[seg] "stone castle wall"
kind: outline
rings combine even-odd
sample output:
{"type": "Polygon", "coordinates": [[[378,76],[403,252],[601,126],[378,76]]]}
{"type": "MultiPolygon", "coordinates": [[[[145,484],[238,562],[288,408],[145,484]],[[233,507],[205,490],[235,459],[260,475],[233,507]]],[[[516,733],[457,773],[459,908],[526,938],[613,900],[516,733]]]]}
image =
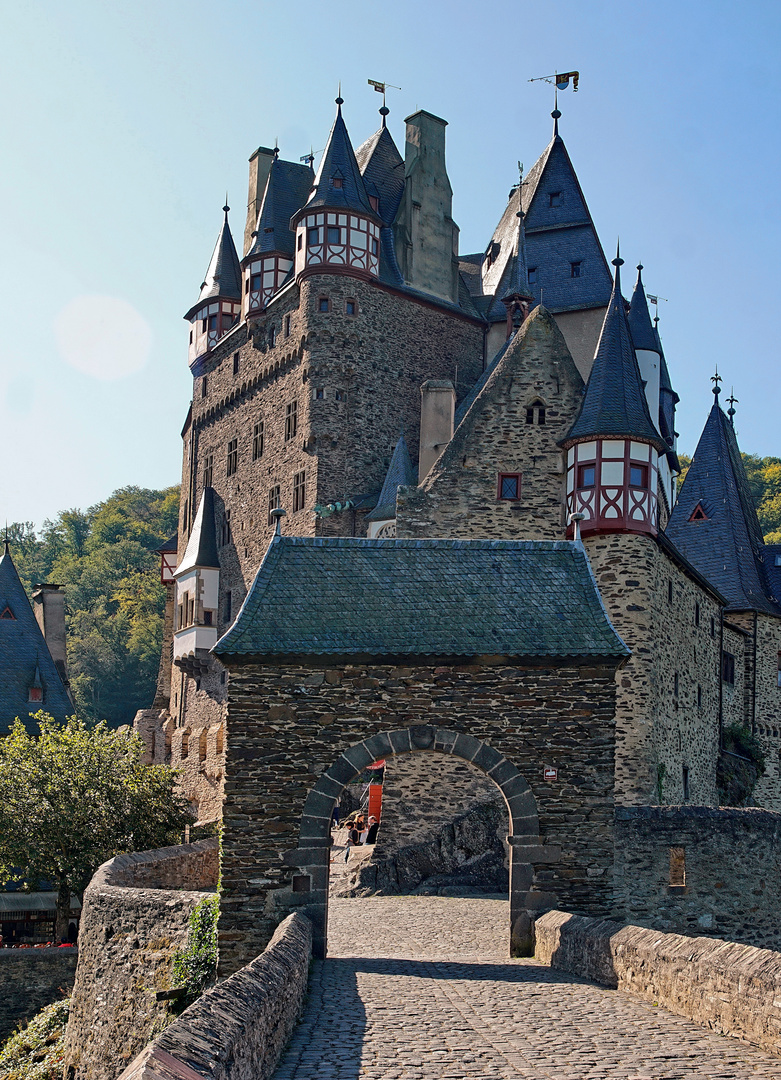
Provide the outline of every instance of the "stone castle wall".
{"type": "Polygon", "coordinates": [[[118,856],[98,869],[85,893],[79,933],[79,957],[66,1036],[65,1063],[77,1080],[113,1080],[169,1019],[166,1001],[156,1001],[156,992],[172,989],[173,955],[187,943],[189,916],[198,902],[215,891],[219,863],[216,838],[188,845],[118,856]]]}
{"type": "Polygon", "coordinates": [[[781,949],[781,925],[778,918],[778,897],[781,890],[781,814],[761,809],[722,809],[694,806],[666,806],[662,807],[617,807],[616,816],[615,914],[620,919],[667,932],[708,935],[766,948],[781,949]]]}
{"type": "Polygon", "coordinates": [[[307,989],[312,937],[311,924],[299,914],[293,914],[280,925],[266,950],[248,965],[220,984],[210,989],[149,1044],[121,1074],[121,1080],[142,1080],[153,1076],[202,1077],[206,1080],[269,1080],[301,1011],[307,989]]]}
{"type": "Polygon", "coordinates": [[[78,955],[75,947],[49,947],[37,949],[0,949],[0,1043],[19,1026],[24,1026],[42,1008],[69,994],[73,985],[78,955]]]}
{"type": "Polygon", "coordinates": [[[368,736],[415,725],[437,725],[482,739],[517,767],[531,787],[537,806],[543,845],[561,845],[561,863],[539,871],[536,881],[540,902],[550,907],[556,895],[578,910],[594,913],[609,911],[612,869],[614,668],[534,667],[430,664],[413,666],[384,665],[337,667],[243,664],[232,669],[224,812],[220,952],[223,971],[235,970],[265,947],[282,917],[307,904],[308,892],[297,892],[295,863],[306,796],[322,773],[347,749],[368,736]],[[557,766],[557,780],[545,781],[544,766],[557,766]]]}
{"type": "Polygon", "coordinates": [[[778,999],[778,986],[781,979],[781,954],[704,937],[694,939],[619,923],[579,917],[553,910],[536,922],[537,959],[551,966],[618,989],[693,1020],[726,1035],[745,1039],[777,1054],[781,1053],[781,1006],[778,999]]]}

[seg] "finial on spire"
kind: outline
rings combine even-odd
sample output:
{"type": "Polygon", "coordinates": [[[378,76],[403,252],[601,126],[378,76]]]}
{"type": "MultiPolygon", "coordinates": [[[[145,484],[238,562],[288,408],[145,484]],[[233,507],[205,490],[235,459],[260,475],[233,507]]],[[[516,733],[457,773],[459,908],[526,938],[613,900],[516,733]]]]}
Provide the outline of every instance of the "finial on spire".
{"type": "Polygon", "coordinates": [[[226,190],[226,197],[224,206],[222,208],[225,214],[226,223],[227,221],[227,215],[230,210],[230,206],[228,204],[228,193],[226,190]]]}
{"type": "Polygon", "coordinates": [[[341,109],[341,105],[345,102],[341,95],[341,82],[339,79],[338,88],[338,95],[335,102],[339,108],[339,112],[341,109]]]}
{"type": "Polygon", "coordinates": [[[386,126],[386,118],[390,111],[388,107],[384,104],[380,107],[379,112],[382,118],[382,127],[385,128],[386,126]]]}
{"type": "Polygon", "coordinates": [[[719,383],[724,380],[722,378],[718,373],[718,371],[716,368],[716,374],[710,379],[714,384],[712,391],[717,400],[721,390],[719,383]]]}
{"type": "Polygon", "coordinates": [[[620,256],[620,239],[617,239],[616,259],[612,260],[612,265],[616,266],[617,268],[624,265],[624,260],[620,256]]]}
{"type": "Polygon", "coordinates": [[[727,411],[729,417],[730,423],[734,428],[734,417],[736,412],[734,405],[740,401],[734,397],[734,387],[731,387],[731,394],[727,401],[730,407],[727,411]]]}
{"type": "Polygon", "coordinates": [[[8,525],[6,520],[5,528],[4,549],[4,554],[9,554],[9,546],[8,525]]]}
{"type": "Polygon", "coordinates": [[[273,153],[276,160],[280,152],[278,141],[278,137],[275,137],[275,143],[273,153]]]}

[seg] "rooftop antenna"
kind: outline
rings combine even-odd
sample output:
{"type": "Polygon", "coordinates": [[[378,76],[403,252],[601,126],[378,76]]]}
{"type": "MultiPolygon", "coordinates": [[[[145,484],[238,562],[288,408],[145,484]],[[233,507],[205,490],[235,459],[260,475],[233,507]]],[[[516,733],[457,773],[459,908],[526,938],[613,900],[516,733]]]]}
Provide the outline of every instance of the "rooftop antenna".
{"type": "Polygon", "coordinates": [[[368,85],[372,86],[376,92],[382,93],[383,97],[383,101],[382,106],[379,111],[382,117],[382,123],[383,129],[386,125],[386,118],[390,111],[386,105],[386,89],[391,88],[396,89],[401,91],[402,88],[389,83],[368,79],[368,85]]]}
{"type": "Polygon", "coordinates": [[[734,429],[734,417],[736,412],[734,405],[740,401],[734,397],[734,387],[731,387],[731,394],[727,401],[730,407],[727,411],[731,425],[734,429]]]}

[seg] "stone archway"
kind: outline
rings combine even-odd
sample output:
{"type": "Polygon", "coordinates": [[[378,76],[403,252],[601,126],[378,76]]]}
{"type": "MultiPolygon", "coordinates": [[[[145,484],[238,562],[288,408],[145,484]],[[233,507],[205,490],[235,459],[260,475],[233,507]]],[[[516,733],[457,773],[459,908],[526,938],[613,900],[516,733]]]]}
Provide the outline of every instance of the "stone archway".
{"type": "MultiPolygon", "coordinates": [[[[437,752],[461,758],[481,770],[497,785],[506,803],[509,815],[510,877],[509,955],[524,956],[533,954],[533,916],[535,912],[534,866],[559,861],[559,848],[541,846],[536,801],[528,783],[508,759],[490,745],[467,734],[429,725],[420,725],[373,735],[346,749],[321,776],[307,796],[302,814],[298,848],[286,854],[285,863],[298,869],[293,881],[293,891],[309,893],[307,911],[314,924],[313,952],[321,959],[326,956],[329,868],[331,838],[330,823],[334,806],[345,786],[374,761],[396,755],[415,752],[437,752]]],[[[551,907],[550,894],[545,893],[546,907],[551,907]]]]}

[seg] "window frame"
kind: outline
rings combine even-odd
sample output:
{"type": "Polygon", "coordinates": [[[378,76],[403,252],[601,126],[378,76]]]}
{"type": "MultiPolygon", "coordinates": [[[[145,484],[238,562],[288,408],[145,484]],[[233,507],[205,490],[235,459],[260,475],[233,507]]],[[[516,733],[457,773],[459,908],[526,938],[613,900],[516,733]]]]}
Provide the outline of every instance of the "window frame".
{"type": "Polygon", "coordinates": [[[302,470],[294,474],[293,479],[293,513],[304,510],[306,501],[306,470],[302,470]]]}
{"type": "Polygon", "coordinates": [[[497,475],[497,488],[496,495],[497,501],[508,502],[518,502],[521,500],[522,488],[522,474],[519,472],[499,472],[497,475]],[[504,486],[506,482],[514,482],[515,486],[515,495],[504,495],[504,486]]]}
{"type": "Polygon", "coordinates": [[[596,488],[597,472],[596,462],[585,462],[578,465],[577,474],[577,490],[590,490],[596,488]],[[593,481],[590,483],[585,482],[584,478],[588,469],[593,473],[593,481]]]}
{"type": "Polygon", "coordinates": [[[285,443],[289,442],[296,437],[298,424],[298,403],[296,398],[292,401],[287,403],[286,407],[285,422],[285,443]]]}
{"type": "Polygon", "coordinates": [[[582,267],[583,263],[581,259],[574,261],[570,261],[570,279],[579,279],[582,275],[582,267]]]}
{"type": "Polygon", "coordinates": [[[265,449],[265,439],[264,420],[255,421],[253,429],[252,461],[257,461],[262,457],[265,449]]]}
{"type": "Polygon", "coordinates": [[[233,477],[238,471],[238,438],[230,439],[227,444],[226,467],[226,477],[233,477]]]}

